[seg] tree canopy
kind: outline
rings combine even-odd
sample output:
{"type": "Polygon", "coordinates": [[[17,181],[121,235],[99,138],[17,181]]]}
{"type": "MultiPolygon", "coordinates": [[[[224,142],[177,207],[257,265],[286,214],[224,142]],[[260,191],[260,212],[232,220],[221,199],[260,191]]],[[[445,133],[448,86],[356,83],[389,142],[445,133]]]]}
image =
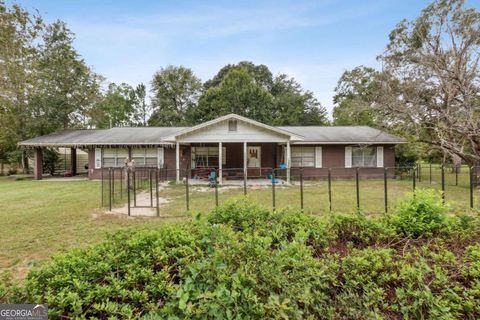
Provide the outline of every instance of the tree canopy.
{"type": "Polygon", "coordinates": [[[340,80],[337,90],[334,123],[340,123],[350,116],[358,122],[373,122],[403,132],[415,141],[423,142],[439,149],[457,163],[462,160],[470,164],[478,164],[480,159],[480,73],[478,68],[480,59],[480,13],[473,8],[466,8],[463,0],[436,0],[425,8],[418,17],[410,21],[404,20],[399,23],[390,34],[386,50],[378,57],[384,68],[380,71],[359,67],[345,73],[340,80]]]}

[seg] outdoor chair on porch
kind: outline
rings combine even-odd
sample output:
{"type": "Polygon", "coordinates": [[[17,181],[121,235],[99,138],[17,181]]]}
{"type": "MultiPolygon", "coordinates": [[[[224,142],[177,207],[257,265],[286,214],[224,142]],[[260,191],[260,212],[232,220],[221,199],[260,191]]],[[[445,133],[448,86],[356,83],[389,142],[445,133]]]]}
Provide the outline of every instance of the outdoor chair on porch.
{"type": "Polygon", "coordinates": [[[208,175],[208,177],[209,187],[214,188],[216,186],[217,182],[217,175],[216,171],[211,171],[208,175]]]}

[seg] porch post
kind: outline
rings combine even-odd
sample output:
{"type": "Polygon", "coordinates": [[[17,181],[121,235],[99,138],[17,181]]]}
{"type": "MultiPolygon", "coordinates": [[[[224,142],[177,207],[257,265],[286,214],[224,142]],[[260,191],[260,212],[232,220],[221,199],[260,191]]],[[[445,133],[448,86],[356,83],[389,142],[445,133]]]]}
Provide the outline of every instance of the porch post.
{"type": "Polygon", "coordinates": [[[77,149],[72,147],[71,150],[71,172],[72,176],[76,176],[77,174],[77,149]]]}
{"type": "Polygon", "coordinates": [[[286,150],[287,155],[286,158],[286,167],[287,165],[286,173],[287,183],[290,183],[290,174],[291,158],[290,141],[287,141],[286,150]]]}
{"type": "Polygon", "coordinates": [[[222,184],[223,176],[223,171],[222,173],[223,166],[222,162],[223,157],[223,153],[222,142],[219,142],[219,173],[218,171],[219,179],[219,184],[222,184]]]}
{"type": "Polygon", "coordinates": [[[179,142],[176,142],[176,183],[180,183],[180,146],[179,142]]]}
{"type": "Polygon", "coordinates": [[[244,180],[248,179],[247,178],[247,142],[244,142],[243,145],[243,164],[244,176],[244,180]]]}
{"type": "Polygon", "coordinates": [[[35,147],[34,158],[34,165],[33,169],[34,177],[35,180],[40,180],[42,179],[43,171],[43,149],[40,147],[36,148],[35,147]]]}

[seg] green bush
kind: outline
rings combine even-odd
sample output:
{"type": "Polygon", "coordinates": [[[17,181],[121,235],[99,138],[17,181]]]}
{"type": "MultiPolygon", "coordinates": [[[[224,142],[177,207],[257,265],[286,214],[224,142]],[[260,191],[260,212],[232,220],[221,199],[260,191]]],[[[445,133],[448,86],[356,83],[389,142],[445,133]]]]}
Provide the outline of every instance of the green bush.
{"type": "MultiPolygon", "coordinates": [[[[422,226],[418,234],[411,231],[411,220],[403,219],[408,211],[398,210],[392,219],[370,219],[360,214],[313,217],[298,211],[286,210],[273,212],[242,200],[217,208],[210,214],[182,224],[164,226],[154,231],[124,231],[111,236],[102,243],[55,257],[49,262],[34,268],[21,286],[15,289],[0,286],[0,293],[8,294],[9,302],[48,303],[50,318],[127,318],[164,319],[393,319],[475,319],[480,317],[480,254],[479,233],[467,231],[461,241],[451,235],[468,229],[466,225],[479,225],[477,217],[466,221],[460,218],[450,223],[443,219],[432,220],[448,225],[437,233],[426,217],[419,222],[431,227],[422,226]],[[424,236],[420,238],[405,237],[406,233],[424,236]]],[[[419,192],[414,201],[427,202],[435,214],[444,214],[432,203],[432,194],[419,192]]],[[[406,199],[399,208],[407,208],[412,199],[406,199]]],[[[430,214],[429,209],[421,209],[425,217],[430,214]]]]}
{"type": "Polygon", "coordinates": [[[397,206],[392,217],[392,222],[399,233],[402,233],[407,236],[418,237],[424,235],[428,235],[441,230],[445,225],[445,214],[447,209],[442,200],[440,193],[432,189],[417,189],[414,193],[406,196],[397,206]]]}

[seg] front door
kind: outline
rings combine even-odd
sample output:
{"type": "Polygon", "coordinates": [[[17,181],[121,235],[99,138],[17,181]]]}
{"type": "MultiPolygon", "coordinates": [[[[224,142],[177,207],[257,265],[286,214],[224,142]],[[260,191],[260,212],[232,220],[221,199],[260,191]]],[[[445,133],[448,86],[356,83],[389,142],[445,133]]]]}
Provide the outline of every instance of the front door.
{"type": "Polygon", "coordinates": [[[247,164],[248,168],[260,168],[261,166],[261,147],[259,146],[248,146],[247,153],[247,157],[248,161],[247,164]]]}

